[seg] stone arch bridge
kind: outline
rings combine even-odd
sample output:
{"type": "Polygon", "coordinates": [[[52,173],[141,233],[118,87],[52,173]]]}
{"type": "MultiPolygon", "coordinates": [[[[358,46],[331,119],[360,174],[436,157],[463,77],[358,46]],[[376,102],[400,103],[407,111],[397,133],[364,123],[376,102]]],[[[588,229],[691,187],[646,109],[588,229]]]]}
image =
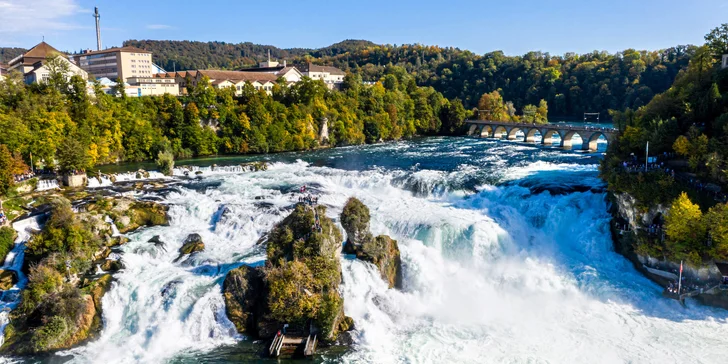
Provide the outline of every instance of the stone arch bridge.
{"type": "Polygon", "coordinates": [[[541,145],[553,145],[554,137],[558,135],[560,138],[560,147],[567,149],[572,149],[572,137],[577,134],[581,137],[582,141],[581,149],[588,151],[597,151],[597,142],[602,135],[609,144],[616,139],[618,133],[618,129],[583,126],[573,126],[565,124],[534,124],[518,123],[500,122],[480,120],[468,120],[464,122],[469,126],[468,128],[468,136],[485,137],[513,140],[520,140],[530,143],[536,143],[536,136],[541,135],[541,145]],[[516,136],[519,131],[524,132],[522,137],[516,136]]]}

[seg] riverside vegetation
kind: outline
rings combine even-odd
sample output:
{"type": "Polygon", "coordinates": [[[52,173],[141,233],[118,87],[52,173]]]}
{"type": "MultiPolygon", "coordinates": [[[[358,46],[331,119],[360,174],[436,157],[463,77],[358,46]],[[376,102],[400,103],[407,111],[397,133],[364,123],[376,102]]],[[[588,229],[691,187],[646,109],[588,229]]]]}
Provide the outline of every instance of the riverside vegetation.
{"type": "MultiPolygon", "coordinates": [[[[61,196],[50,196],[50,214],[41,232],[36,234],[27,242],[23,269],[28,278],[28,285],[22,292],[19,306],[10,313],[10,322],[5,330],[5,339],[0,351],[7,354],[27,354],[48,352],[72,347],[94,336],[101,329],[101,298],[110,287],[112,280],[111,274],[122,267],[120,262],[107,259],[111,252],[111,247],[126,243],[126,238],[113,235],[110,224],[104,220],[106,216],[113,217],[120,231],[130,231],[142,226],[167,224],[166,207],[150,202],[140,202],[123,198],[117,199],[98,197],[81,205],[84,212],[74,213],[69,200],[61,196]],[[98,265],[105,273],[96,274],[98,265]]],[[[4,246],[6,237],[3,229],[2,236],[4,246]]]]}
{"type": "MultiPolygon", "coordinates": [[[[430,87],[418,87],[413,77],[401,68],[392,67],[379,83],[367,88],[356,75],[347,75],[341,92],[328,90],[322,80],[305,79],[289,87],[282,83],[275,84],[271,96],[247,84],[238,98],[231,88],[215,89],[206,78],[190,91],[188,96],[178,98],[171,96],[129,98],[109,96],[97,86],[91,95],[87,94],[86,82],[79,77],[63,78],[63,68],[51,68],[49,82],[42,84],[25,85],[16,73],[0,83],[0,144],[5,146],[8,152],[37,167],[54,167],[57,161],[62,170],[84,170],[96,165],[126,161],[157,160],[164,169],[170,169],[170,155],[179,158],[220,154],[242,154],[308,150],[323,146],[353,145],[442,133],[455,133],[469,114],[458,100],[450,101],[430,87]],[[321,138],[321,129],[328,128],[328,137],[321,138]]],[[[2,148],[0,157],[6,154],[2,148]]]]}
{"type": "Polygon", "coordinates": [[[622,131],[618,140],[610,146],[601,168],[602,177],[608,182],[610,192],[617,194],[628,194],[636,200],[636,207],[642,215],[661,205],[664,213],[664,240],[639,233],[634,243],[634,249],[637,253],[672,261],[685,260],[695,266],[701,266],[714,260],[728,261],[728,205],[714,199],[718,189],[728,189],[728,69],[721,69],[718,61],[721,55],[728,53],[728,24],[724,24],[705,36],[706,44],[696,49],[687,68],[679,73],[671,87],[663,93],[657,95],[646,105],[635,110],[613,111],[614,122],[622,131]],[[622,166],[625,161],[632,162],[634,156],[643,156],[648,141],[651,155],[675,154],[677,159],[666,161],[662,169],[648,172],[631,173],[622,166]],[[666,173],[664,168],[670,168],[679,179],[674,178],[672,173],[666,173]],[[684,180],[693,180],[693,186],[688,186],[684,180]],[[699,182],[700,189],[693,188],[699,182]]]}

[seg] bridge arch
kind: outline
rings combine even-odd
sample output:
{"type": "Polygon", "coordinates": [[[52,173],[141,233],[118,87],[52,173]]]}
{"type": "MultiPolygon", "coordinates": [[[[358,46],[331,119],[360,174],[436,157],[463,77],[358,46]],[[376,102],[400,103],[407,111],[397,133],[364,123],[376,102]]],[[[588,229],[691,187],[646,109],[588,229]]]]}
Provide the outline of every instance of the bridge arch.
{"type": "Polygon", "coordinates": [[[535,143],[536,139],[536,135],[537,135],[542,138],[543,138],[543,136],[541,132],[538,128],[531,128],[525,132],[525,141],[528,143],[535,143]]]}
{"type": "Polygon", "coordinates": [[[492,127],[488,125],[485,125],[481,127],[479,131],[479,137],[484,138],[491,137],[493,133],[493,129],[492,127]]]}
{"type": "Polygon", "coordinates": [[[507,134],[508,133],[508,129],[506,129],[506,127],[502,125],[498,125],[495,129],[493,136],[495,138],[501,139],[503,136],[503,134],[507,134]]]}
{"type": "Polygon", "coordinates": [[[513,128],[512,126],[508,132],[507,139],[510,140],[515,140],[518,138],[517,133],[523,131],[525,135],[525,133],[527,130],[525,131],[520,128],[521,127],[514,126],[513,128]]]}
{"type": "Polygon", "coordinates": [[[598,151],[598,144],[600,137],[603,137],[609,144],[609,140],[607,136],[600,132],[595,132],[589,137],[588,142],[585,139],[583,149],[587,149],[587,147],[590,152],[594,152],[598,151]]]}
{"type": "Polygon", "coordinates": [[[477,124],[471,124],[470,128],[468,130],[467,134],[468,136],[472,136],[475,135],[477,129],[478,131],[479,129],[477,124]]]}
{"type": "Polygon", "coordinates": [[[545,145],[549,145],[549,146],[553,145],[554,139],[553,141],[554,136],[560,137],[563,141],[563,137],[559,131],[555,129],[545,129],[540,131],[542,136],[542,144],[545,145]]]}
{"type": "Polygon", "coordinates": [[[565,149],[570,149],[572,148],[573,140],[572,140],[575,135],[579,135],[579,137],[582,141],[582,148],[583,150],[584,139],[580,133],[576,131],[571,130],[566,132],[566,134],[562,137],[561,146],[565,149]]]}

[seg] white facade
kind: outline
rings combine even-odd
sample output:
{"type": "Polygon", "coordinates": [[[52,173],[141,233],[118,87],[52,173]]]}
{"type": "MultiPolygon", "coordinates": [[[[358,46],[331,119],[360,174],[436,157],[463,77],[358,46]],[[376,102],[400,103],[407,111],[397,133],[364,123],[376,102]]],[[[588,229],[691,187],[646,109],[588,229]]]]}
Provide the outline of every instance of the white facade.
{"type": "Polygon", "coordinates": [[[341,70],[337,68],[329,66],[320,66],[311,64],[307,64],[309,65],[303,73],[303,75],[315,80],[322,80],[326,84],[329,89],[338,89],[343,82],[344,81],[345,73],[341,70]]]}
{"type": "MultiPolygon", "coordinates": [[[[29,84],[37,82],[38,83],[43,83],[47,82],[50,77],[50,71],[46,64],[41,63],[31,70],[24,75],[25,82],[29,84]]],[[[78,75],[85,80],[87,80],[88,76],[87,72],[82,69],[75,64],[64,57],[60,56],[59,55],[58,59],[67,64],[69,69],[65,76],[66,79],[70,79],[73,75],[78,75]]]]}
{"type": "Polygon", "coordinates": [[[128,86],[126,86],[127,95],[140,97],[141,96],[158,96],[168,94],[175,96],[180,96],[179,84],[175,79],[169,78],[141,77],[131,77],[127,79],[128,86]],[[130,90],[136,91],[130,93],[130,90]]]}

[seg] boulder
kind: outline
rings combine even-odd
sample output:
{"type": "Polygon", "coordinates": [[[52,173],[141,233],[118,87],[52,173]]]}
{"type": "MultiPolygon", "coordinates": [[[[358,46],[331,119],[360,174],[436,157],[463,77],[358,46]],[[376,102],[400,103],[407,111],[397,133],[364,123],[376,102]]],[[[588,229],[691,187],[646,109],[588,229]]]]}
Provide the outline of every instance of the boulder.
{"type": "Polygon", "coordinates": [[[372,263],[378,268],[383,279],[388,282],[389,288],[393,288],[402,289],[402,273],[400,253],[397,242],[386,235],[381,235],[367,241],[359,248],[355,252],[358,259],[372,263]]]}
{"type": "Polygon", "coordinates": [[[238,332],[246,334],[258,335],[257,321],[256,318],[261,318],[263,311],[263,306],[265,302],[263,275],[262,269],[245,266],[240,267],[232,270],[227,274],[223,284],[223,294],[226,305],[226,315],[235,326],[238,332]]]}
{"type": "Polygon", "coordinates": [[[101,269],[106,272],[113,273],[118,271],[124,268],[124,266],[122,262],[117,260],[112,260],[108,259],[103,262],[100,266],[101,269]]]}
{"type": "Polygon", "coordinates": [[[341,215],[341,223],[347,233],[347,241],[344,247],[344,252],[348,254],[355,254],[358,259],[369,262],[375,265],[379,270],[383,279],[388,282],[389,288],[402,288],[401,259],[397,241],[392,239],[388,236],[384,235],[373,237],[369,230],[370,217],[368,208],[356,198],[350,198],[344,208],[341,215]]]}
{"type": "Polygon", "coordinates": [[[148,243],[156,245],[155,246],[155,247],[164,249],[164,248],[166,244],[162,241],[161,240],[159,235],[154,235],[150,240],[149,238],[148,243]]]}
{"type": "Polygon", "coordinates": [[[168,207],[159,203],[147,201],[138,201],[128,197],[120,198],[105,197],[99,198],[87,206],[87,211],[92,214],[96,214],[100,216],[108,215],[112,220],[122,234],[135,230],[143,226],[147,226],[168,225],[168,220],[167,213],[168,207]]]}
{"type": "Polygon", "coordinates": [[[179,256],[175,260],[175,262],[179,261],[182,257],[204,250],[205,246],[200,235],[196,233],[188,235],[179,251],[179,256]]]}
{"type": "Polygon", "coordinates": [[[353,245],[346,248],[347,253],[352,254],[355,247],[360,246],[367,240],[371,239],[371,235],[369,231],[370,225],[370,216],[368,207],[357,199],[352,197],[347,202],[344,207],[340,217],[342,225],[347,235],[347,245],[353,245]]]}
{"type": "Polygon", "coordinates": [[[12,270],[0,270],[0,290],[4,290],[3,291],[11,289],[18,281],[18,277],[16,272],[12,270]]]}

